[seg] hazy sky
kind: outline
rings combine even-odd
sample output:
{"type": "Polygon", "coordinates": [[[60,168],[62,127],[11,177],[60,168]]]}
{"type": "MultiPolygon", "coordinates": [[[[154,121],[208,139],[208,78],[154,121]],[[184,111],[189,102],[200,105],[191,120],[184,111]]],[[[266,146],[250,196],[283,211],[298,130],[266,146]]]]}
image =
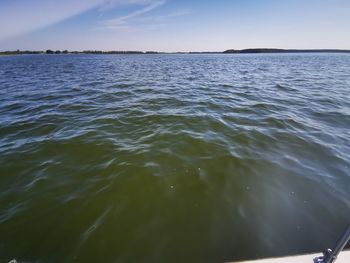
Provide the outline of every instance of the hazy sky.
{"type": "Polygon", "coordinates": [[[187,51],[203,51],[207,50],[218,51],[232,48],[237,49],[259,47],[298,48],[339,48],[350,49],[350,0],[108,0],[0,0],[0,50],[28,49],[33,50],[55,49],[82,50],[88,49],[111,50],[128,50],[187,51]]]}

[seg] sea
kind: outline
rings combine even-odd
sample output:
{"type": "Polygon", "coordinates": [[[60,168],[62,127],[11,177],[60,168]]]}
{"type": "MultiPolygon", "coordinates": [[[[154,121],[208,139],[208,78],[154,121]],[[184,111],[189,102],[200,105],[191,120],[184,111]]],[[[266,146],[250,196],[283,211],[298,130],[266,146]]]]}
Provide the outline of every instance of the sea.
{"type": "Polygon", "coordinates": [[[22,262],[223,262],[318,252],[332,246],[350,222],[350,54],[152,54],[122,55],[21,55],[0,57],[0,263],[14,260],[22,262]]]}

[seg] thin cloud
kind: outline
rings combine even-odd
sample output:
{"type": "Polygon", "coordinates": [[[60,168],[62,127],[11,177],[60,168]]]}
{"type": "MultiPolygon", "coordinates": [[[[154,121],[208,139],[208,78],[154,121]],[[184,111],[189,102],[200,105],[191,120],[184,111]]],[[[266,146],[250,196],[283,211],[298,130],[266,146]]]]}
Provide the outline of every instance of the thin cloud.
{"type": "Polygon", "coordinates": [[[127,23],[127,21],[134,18],[145,14],[165,4],[166,2],[167,1],[164,0],[160,1],[152,2],[145,7],[130,13],[127,15],[117,17],[112,19],[106,20],[101,23],[104,28],[108,28],[111,29],[116,28],[125,27],[127,23]]]}
{"type": "Polygon", "coordinates": [[[187,10],[180,10],[182,11],[177,11],[172,13],[164,14],[166,15],[155,16],[151,16],[140,18],[139,17],[138,21],[145,21],[156,22],[160,22],[165,21],[169,19],[183,16],[187,16],[193,14],[191,11],[187,10]]]}
{"type": "Polygon", "coordinates": [[[141,4],[144,5],[149,4],[153,1],[151,0],[107,0],[99,7],[99,11],[101,12],[105,12],[115,8],[115,7],[125,5],[141,4]]]}
{"type": "MultiPolygon", "coordinates": [[[[0,41],[45,28],[63,21],[70,18],[81,14],[90,10],[96,9],[101,12],[107,11],[121,5],[127,5],[140,4],[144,5],[149,4],[145,9],[131,15],[136,16],[142,11],[141,13],[147,12],[159,6],[162,2],[155,2],[152,0],[73,0],[62,0],[58,1],[54,0],[23,0],[2,2],[0,1],[0,41]]],[[[127,16],[121,19],[128,19],[128,16],[127,16]]]]}
{"type": "Polygon", "coordinates": [[[46,27],[65,20],[69,18],[80,14],[89,10],[97,7],[107,1],[105,0],[77,0],[73,1],[69,0],[63,0],[59,1],[53,0],[48,0],[44,1],[40,0],[24,0],[20,1],[9,1],[5,3],[4,2],[0,3],[0,40],[3,40],[7,38],[16,36],[46,27]]]}

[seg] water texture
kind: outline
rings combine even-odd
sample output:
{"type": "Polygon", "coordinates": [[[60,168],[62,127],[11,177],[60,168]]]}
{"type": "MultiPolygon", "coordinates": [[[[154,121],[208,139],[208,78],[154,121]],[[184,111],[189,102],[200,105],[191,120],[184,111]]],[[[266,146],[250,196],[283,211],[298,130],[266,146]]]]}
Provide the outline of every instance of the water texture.
{"type": "Polygon", "coordinates": [[[217,262],[320,251],[332,245],[350,221],[350,54],[262,54],[254,55],[39,55],[0,57],[0,263],[13,259],[30,262],[217,262]]]}

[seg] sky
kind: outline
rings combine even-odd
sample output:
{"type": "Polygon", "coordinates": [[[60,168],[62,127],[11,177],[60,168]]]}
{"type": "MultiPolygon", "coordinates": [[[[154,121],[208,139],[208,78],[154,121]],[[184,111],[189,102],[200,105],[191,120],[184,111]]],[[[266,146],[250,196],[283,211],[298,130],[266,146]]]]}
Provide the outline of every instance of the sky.
{"type": "Polygon", "coordinates": [[[0,0],[0,50],[44,50],[48,49],[59,50],[128,50],[151,51],[222,51],[228,49],[261,48],[327,48],[350,49],[350,0],[59,0],[0,0]]]}

